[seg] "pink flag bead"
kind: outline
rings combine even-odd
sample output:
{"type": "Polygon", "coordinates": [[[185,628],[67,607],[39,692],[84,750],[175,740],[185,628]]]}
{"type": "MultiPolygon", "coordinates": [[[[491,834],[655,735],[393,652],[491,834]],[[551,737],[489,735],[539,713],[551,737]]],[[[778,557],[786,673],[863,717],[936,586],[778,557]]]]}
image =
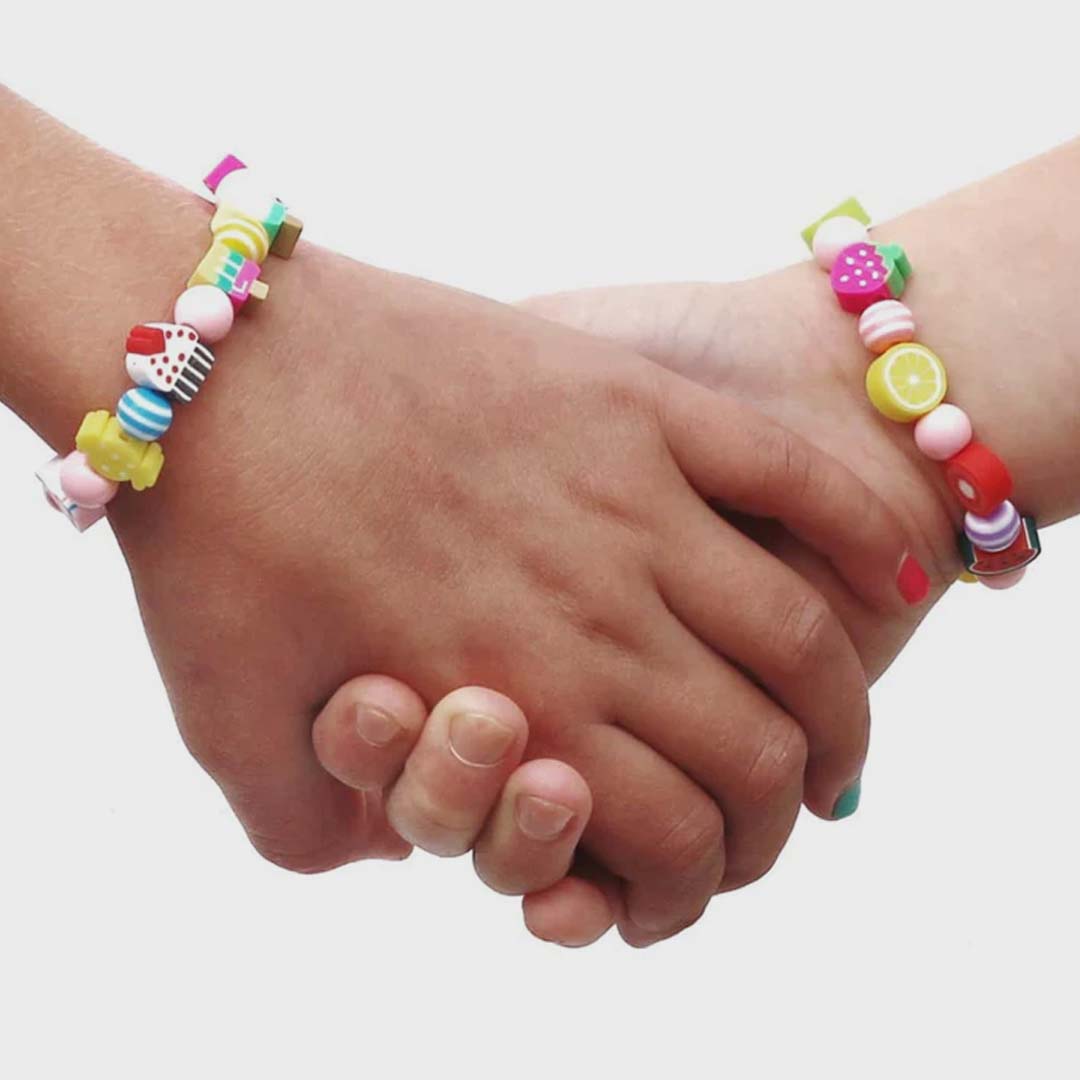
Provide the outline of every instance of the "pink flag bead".
{"type": "Polygon", "coordinates": [[[831,270],[838,255],[847,246],[860,241],[868,241],[869,235],[866,226],[854,218],[842,215],[828,218],[818,226],[814,234],[811,246],[815,261],[826,271],[831,270]]]}
{"type": "Polygon", "coordinates": [[[931,460],[944,461],[954,456],[970,443],[973,435],[972,424],[967,414],[955,405],[943,403],[921,418],[914,427],[914,438],[919,451],[931,460]]]}
{"type": "Polygon", "coordinates": [[[916,328],[914,317],[910,309],[904,303],[894,300],[881,300],[866,308],[859,320],[859,332],[864,345],[874,354],[881,354],[894,345],[914,341],[916,328]]]}
{"type": "Polygon", "coordinates": [[[1026,573],[1026,566],[1019,569],[1002,574],[988,575],[978,575],[978,582],[991,589],[998,590],[1008,589],[1020,583],[1026,573]]]}
{"type": "Polygon", "coordinates": [[[76,450],[68,454],[63,460],[59,468],[59,481],[64,494],[77,505],[84,508],[93,509],[101,508],[114,498],[118,490],[118,484],[101,476],[90,467],[85,454],[76,450]]]}
{"type": "Polygon", "coordinates": [[[186,325],[194,329],[203,342],[213,344],[224,338],[232,327],[234,319],[234,307],[228,296],[219,288],[213,285],[196,285],[187,289],[178,297],[174,309],[175,323],[186,325]]]}
{"type": "Polygon", "coordinates": [[[211,193],[215,193],[222,180],[231,173],[246,167],[243,162],[232,154],[228,154],[216,164],[203,180],[204,184],[211,193]]]}

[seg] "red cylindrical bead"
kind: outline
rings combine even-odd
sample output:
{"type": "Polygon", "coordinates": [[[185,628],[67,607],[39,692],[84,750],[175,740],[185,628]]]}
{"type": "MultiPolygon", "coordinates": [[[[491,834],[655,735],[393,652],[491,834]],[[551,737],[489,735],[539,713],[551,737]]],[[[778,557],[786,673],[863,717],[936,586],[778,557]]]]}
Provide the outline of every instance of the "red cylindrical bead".
{"type": "Polygon", "coordinates": [[[974,440],[945,463],[945,474],[948,485],[965,510],[983,517],[987,516],[1012,494],[1012,479],[1006,466],[995,454],[982,444],[974,440]]]}

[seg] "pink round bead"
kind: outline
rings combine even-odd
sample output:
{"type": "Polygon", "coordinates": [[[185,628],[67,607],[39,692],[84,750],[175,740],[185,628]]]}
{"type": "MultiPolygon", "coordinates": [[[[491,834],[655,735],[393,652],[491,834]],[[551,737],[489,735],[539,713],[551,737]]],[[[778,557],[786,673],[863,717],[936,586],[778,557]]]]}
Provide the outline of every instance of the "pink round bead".
{"type": "Polygon", "coordinates": [[[865,347],[875,354],[881,354],[894,345],[914,341],[916,327],[914,317],[910,309],[904,304],[895,300],[882,300],[866,308],[859,320],[859,332],[865,347]]]}
{"type": "Polygon", "coordinates": [[[203,342],[212,344],[224,338],[232,328],[234,317],[234,306],[224,291],[212,285],[196,285],[187,289],[178,297],[174,309],[175,322],[184,324],[195,330],[203,342]]]}
{"type": "Polygon", "coordinates": [[[979,576],[978,580],[982,585],[995,590],[1005,590],[1017,585],[1023,578],[1026,572],[1026,566],[1022,568],[1002,574],[987,576],[979,576]]]}
{"type": "Polygon", "coordinates": [[[78,451],[73,451],[64,458],[59,471],[59,480],[64,493],[79,506],[87,508],[100,508],[107,504],[118,492],[118,484],[99,475],[90,467],[84,454],[78,451]]]}
{"type": "Polygon", "coordinates": [[[964,411],[956,406],[945,403],[938,406],[919,420],[914,427],[914,436],[917,447],[927,457],[936,461],[944,461],[954,456],[966,447],[971,441],[973,433],[970,419],[964,411]]]}

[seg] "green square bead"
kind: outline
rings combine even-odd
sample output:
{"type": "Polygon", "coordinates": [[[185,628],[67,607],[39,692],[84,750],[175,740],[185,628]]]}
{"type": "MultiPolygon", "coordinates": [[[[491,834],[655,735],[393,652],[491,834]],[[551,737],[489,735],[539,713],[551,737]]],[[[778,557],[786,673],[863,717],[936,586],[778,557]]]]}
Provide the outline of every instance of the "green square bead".
{"type": "Polygon", "coordinates": [[[811,250],[814,235],[822,223],[830,218],[842,216],[853,218],[868,227],[870,223],[870,218],[868,214],[856,198],[850,197],[830,210],[802,231],[801,236],[807,247],[811,250]]]}

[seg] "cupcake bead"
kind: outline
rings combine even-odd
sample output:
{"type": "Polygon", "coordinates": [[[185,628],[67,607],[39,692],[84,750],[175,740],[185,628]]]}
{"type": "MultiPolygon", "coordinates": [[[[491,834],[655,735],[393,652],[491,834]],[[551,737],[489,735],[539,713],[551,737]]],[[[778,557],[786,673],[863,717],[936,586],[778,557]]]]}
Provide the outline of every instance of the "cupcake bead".
{"type": "Polygon", "coordinates": [[[867,308],[860,317],[858,326],[861,339],[868,350],[876,354],[882,353],[892,346],[897,344],[915,341],[916,324],[912,312],[905,304],[895,300],[880,300],[867,308]]]}

